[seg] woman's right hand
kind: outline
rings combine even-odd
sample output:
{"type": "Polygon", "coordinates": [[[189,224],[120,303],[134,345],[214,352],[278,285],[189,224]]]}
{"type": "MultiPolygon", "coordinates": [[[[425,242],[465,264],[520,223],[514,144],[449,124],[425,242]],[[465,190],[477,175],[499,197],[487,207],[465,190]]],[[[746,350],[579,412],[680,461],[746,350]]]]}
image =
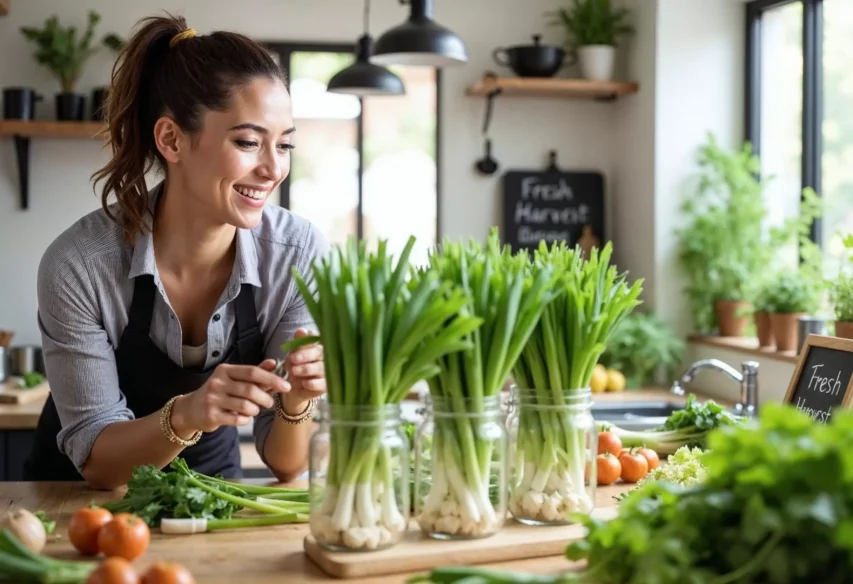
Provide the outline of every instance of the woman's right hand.
{"type": "Polygon", "coordinates": [[[264,408],[271,408],[274,404],[273,392],[286,392],[290,390],[290,384],[278,375],[271,372],[275,365],[275,360],[268,359],[258,366],[221,364],[199,389],[176,400],[173,406],[171,419],[174,432],[182,438],[188,439],[198,431],[211,432],[222,426],[244,426],[264,408]]]}

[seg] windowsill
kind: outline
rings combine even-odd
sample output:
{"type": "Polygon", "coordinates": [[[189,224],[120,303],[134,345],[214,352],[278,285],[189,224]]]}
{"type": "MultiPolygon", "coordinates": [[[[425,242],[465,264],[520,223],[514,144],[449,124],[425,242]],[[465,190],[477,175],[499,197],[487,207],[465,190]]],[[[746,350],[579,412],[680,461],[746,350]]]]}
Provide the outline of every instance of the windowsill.
{"type": "Polygon", "coordinates": [[[794,351],[788,351],[780,352],[769,349],[763,349],[759,347],[757,338],[751,337],[728,337],[692,335],[688,337],[688,342],[703,345],[731,350],[746,354],[793,364],[798,363],[798,354],[794,351]]]}

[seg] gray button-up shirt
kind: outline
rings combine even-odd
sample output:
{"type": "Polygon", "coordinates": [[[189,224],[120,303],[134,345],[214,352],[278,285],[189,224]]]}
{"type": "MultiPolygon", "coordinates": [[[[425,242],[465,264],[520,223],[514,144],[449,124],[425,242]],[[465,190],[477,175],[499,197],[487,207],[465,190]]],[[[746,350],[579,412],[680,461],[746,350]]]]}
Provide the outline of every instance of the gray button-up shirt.
{"type": "MultiPolygon", "coordinates": [[[[110,220],[102,209],[84,216],[50,244],[40,263],[38,273],[38,322],[42,335],[46,373],[63,428],[56,438],[59,448],[81,470],[99,433],[113,422],[134,419],[119,385],[114,352],[128,322],[134,279],[140,274],[152,274],[159,293],[155,298],[150,334],[153,342],[176,364],[182,365],[182,329],[164,291],[155,262],[151,232],[140,236],[133,248],[125,242],[120,225],[110,220]]],[[[267,358],[281,358],[280,345],[292,338],[296,328],[314,328],[313,320],[297,290],[291,271],[294,265],[313,287],[310,266],[330,248],[327,240],[314,225],[278,206],[267,206],[259,225],[253,230],[237,229],[236,259],[231,277],[222,295],[208,324],[206,368],[216,366],[227,354],[236,337],[234,302],[244,282],[253,285],[256,310],[267,358]]],[[[274,410],[266,409],[254,421],[254,443],[262,458],[264,443],[274,420],[274,410]]],[[[159,193],[159,185],[150,194],[151,209],[159,193]]]]}

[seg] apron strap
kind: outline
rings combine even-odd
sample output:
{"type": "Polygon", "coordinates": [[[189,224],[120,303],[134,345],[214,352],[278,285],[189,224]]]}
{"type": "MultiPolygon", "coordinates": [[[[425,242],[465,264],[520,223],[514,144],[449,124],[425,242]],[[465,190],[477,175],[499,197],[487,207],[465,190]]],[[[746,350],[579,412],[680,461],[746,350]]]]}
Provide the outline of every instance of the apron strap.
{"type": "Polygon", "coordinates": [[[263,342],[257,319],[252,284],[244,283],[236,300],[235,307],[237,335],[237,346],[242,362],[259,364],[263,359],[263,342]]]}
{"type": "Polygon", "coordinates": [[[149,336],[151,322],[156,292],[153,275],[144,274],[136,277],[134,283],[134,288],[129,315],[129,321],[125,333],[132,331],[134,334],[139,335],[139,338],[147,340],[149,336]]]}

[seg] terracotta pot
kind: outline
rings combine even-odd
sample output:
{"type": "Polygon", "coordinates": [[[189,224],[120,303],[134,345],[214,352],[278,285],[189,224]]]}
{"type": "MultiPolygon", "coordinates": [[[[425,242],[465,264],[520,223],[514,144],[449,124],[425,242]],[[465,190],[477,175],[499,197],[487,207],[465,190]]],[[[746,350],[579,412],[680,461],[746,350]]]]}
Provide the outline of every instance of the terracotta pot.
{"type": "Polygon", "coordinates": [[[739,311],[748,306],[748,301],[739,301],[717,300],[714,305],[718,324],[719,336],[724,337],[739,337],[743,336],[743,332],[748,323],[748,316],[739,316],[739,311]]]}
{"type": "Polygon", "coordinates": [[[796,351],[797,347],[798,331],[798,320],[800,316],[805,316],[805,313],[770,313],[770,318],[772,334],[775,340],[777,352],[791,352],[796,351]]]}
{"type": "Polygon", "coordinates": [[[775,340],[772,333],[770,318],[770,314],[765,311],[756,311],[754,314],[754,320],[757,331],[757,335],[760,348],[766,348],[771,349],[775,348],[775,340]]]}
{"type": "Polygon", "coordinates": [[[842,338],[853,339],[853,321],[835,321],[835,336],[842,338]]]}

